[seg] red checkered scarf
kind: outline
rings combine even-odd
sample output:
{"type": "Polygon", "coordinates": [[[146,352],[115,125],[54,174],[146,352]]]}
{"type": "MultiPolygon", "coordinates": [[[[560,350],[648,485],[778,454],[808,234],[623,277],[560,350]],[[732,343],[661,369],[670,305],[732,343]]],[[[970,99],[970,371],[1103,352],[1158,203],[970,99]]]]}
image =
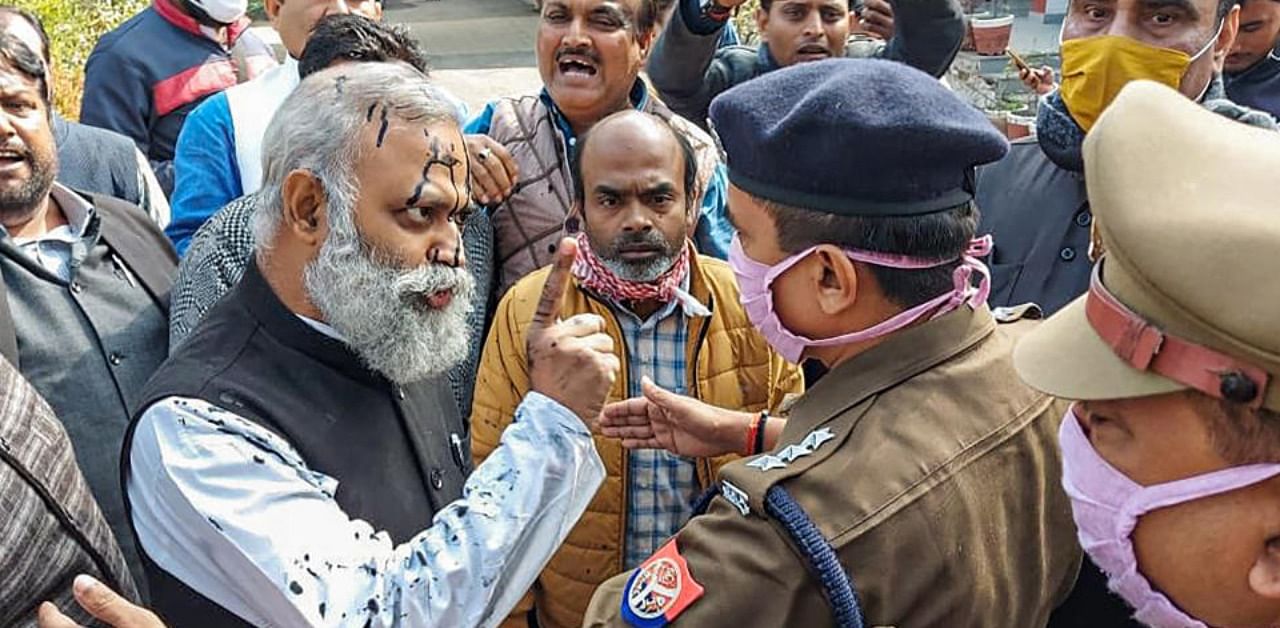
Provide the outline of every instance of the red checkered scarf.
{"type": "Polygon", "coordinates": [[[657,300],[664,303],[672,301],[675,297],[675,292],[681,285],[687,275],[689,267],[690,248],[687,243],[678,259],[665,273],[652,282],[636,282],[623,279],[610,271],[592,250],[585,232],[581,232],[577,235],[578,253],[572,267],[572,273],[582,286],[616,302],[628,302],[657,300]]]}

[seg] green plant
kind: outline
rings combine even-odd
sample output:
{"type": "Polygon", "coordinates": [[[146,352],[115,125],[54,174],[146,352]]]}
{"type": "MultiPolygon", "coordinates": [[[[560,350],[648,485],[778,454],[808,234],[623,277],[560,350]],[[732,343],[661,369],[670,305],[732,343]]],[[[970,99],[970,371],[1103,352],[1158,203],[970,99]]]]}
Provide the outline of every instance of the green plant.
{"type": "Polygon", "coordinates": [[[254,20],[266,20],[266,13],[264,0],[249,0],[247,12],[250,18],[254,20]]]}
{"type": "Polygon", "coordinates": [[[71,119],[78,118],[83,82],[84,65],[99,37],[149,5],[151,0],[13,0],[14,5],[29,10],[41,18],[50,36],[54,78],[54,104],[59,112],[71,119]]]}

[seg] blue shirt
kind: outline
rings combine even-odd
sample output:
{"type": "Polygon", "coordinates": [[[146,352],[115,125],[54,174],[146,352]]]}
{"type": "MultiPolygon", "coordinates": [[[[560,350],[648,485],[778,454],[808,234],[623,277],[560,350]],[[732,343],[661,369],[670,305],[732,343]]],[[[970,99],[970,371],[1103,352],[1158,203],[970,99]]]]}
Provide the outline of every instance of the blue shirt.
{"type": "MultiPolygon", "coordinates": [[[[734,231],[727,217],[727,178],[723,164],[718,164],[701,199],[701,214],[693,238],[698,251],[702,254],[726,260],[734,231]]],[[[564,144],[569,150],[568,159],[572,160],[576,151],[577,137],[568,121],[555,104],[548,92],[544,88],[539,97],[551,112],[558,131],[564,139],[564,144]]],[[[467,134],[489,134],[496,103],[491,101],[480,113],[469,121],[463,130],[467,134]]],[[[636,110],[643,110],[649,99],[648,88],[642,80],[637,80],[631,94],[631,103],[636,110]]]]}
{"type": "Polygon", "coordinates": [[[206,100],[187,117],[176,146],[176,180],[171,201],[172,220],[165,230],[180,256],[184,255],[195,233],[212,215],[229,202],[243,195],[232,120],[226,93],[220,93],[206,100]]]}

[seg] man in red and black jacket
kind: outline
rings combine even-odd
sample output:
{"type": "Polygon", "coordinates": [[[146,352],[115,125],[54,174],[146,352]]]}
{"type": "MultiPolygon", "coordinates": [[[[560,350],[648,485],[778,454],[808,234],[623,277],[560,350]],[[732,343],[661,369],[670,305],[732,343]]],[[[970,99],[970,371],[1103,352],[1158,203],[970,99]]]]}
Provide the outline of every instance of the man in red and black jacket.
{"type": "Polygon", "coordinates": [[[166,194],[172,193],[174,147],[186,115],[207,97],[251,78],[277,64],[267,44],[249,32],[244,0],[154,0],[152,5],[101,38],[87,61],[81,117],[83,123],[115,131],[131,138],[148,158],[166,194]]]}

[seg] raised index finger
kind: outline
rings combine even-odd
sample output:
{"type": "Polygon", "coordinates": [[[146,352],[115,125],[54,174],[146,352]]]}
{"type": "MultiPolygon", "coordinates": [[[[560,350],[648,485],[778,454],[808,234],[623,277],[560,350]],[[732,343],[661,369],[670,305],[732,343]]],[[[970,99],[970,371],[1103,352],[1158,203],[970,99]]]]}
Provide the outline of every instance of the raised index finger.
{"type": "Polygon", "coordinates": [[[577,254],[577,242],[571,238],[563,238],[559,244],[552,268],[543,289],[532,323],[533,328],[546,328],[555,324],[560,315],[560,311],[564,293],[570,281],[572,264],[577,254]]]}

